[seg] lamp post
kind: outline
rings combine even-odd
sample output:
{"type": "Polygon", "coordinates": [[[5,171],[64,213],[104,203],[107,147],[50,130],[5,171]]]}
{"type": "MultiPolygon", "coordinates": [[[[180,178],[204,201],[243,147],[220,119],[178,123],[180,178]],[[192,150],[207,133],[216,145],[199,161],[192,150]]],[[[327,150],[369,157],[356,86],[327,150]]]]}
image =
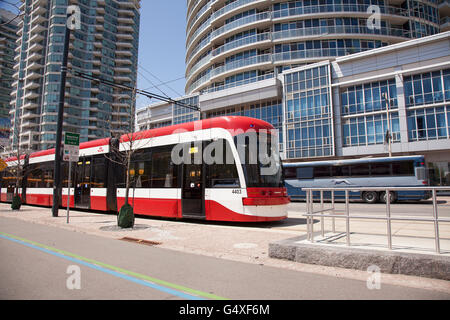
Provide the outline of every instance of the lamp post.
{"type": "Polygon", "coordinates": [[[392,157],[391,140],[392,136],[391,135],[390,125],[389,106],[389,102],[386,96],[386,93],[383,93],[382,96],[385,102],[386,106],[386,110],[387,126],[387,130],[385,140],[389,141],[388,142],[388,151],[389,157],[392,157]]]}

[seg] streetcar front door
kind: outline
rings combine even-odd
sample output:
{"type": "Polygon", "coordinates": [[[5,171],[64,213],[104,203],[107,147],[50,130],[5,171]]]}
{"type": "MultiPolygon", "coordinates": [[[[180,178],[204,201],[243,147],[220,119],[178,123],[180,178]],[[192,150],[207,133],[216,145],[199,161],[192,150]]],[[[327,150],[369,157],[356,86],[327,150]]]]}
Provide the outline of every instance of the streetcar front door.
{"type": "Polygon", "coordinates": [[[183,217],[196,218],[205,218],[204,201],[204,187],[202,169],[203,164],[183,164],[183,171],[182,194],[182,213],[183,217]]]}
{"type": "Polygon", "coordinates": [[[91,163],[91,159],[86,157],[85,159],[81,159],[75,164],[74,183],[72,184],[74,187],[74,204],[76,208],[80,208],[89,209],[90,207],[90,194],[91,190],[90,189],[91,163]]]}

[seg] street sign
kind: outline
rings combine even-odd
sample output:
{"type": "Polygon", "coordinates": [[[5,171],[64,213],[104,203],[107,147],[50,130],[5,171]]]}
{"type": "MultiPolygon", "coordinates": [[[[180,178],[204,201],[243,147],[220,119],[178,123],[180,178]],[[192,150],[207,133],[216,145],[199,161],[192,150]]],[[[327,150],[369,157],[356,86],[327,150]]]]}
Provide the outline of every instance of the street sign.
{"type": "Polygon", "coordinates": [[[79,136],[81,136],[77,133],[74,133],[66,132],[64,138],[64,145],[79,146],[79,136]]]}
{"type": "Polygon", "coordinates": [[[79,160],[79,134],[75,133],[66,132],[64,138],[63,160],[63,161],[76,162],[79,160]]]}
{"type": "Polygon", "coordinates": [[[70,199],[71,177],[71,166],[72,168],[71,162],[77,162],[79,159],[79,134],[75,133],[66,132],[64,136],[63,161],[69,161],[69,165],[68,186],[67,209],[67,223],[69,223],[69,217],[70,199]]]}

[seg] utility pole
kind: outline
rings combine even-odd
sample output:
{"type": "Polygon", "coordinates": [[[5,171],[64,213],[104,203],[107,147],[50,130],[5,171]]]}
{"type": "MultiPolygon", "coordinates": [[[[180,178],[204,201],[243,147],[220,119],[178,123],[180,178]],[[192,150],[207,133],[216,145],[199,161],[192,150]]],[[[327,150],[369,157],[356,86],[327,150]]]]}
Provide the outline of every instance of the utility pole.
{"type": "Polygon", "coordinates": [[[389,108],[390,110],[389,102],[386,96],[386,93],[383,93],[382,96],[385,101],[386,105],[386,109],[387,125],[387,129],[385,141],[386,139],[388,142],[388,151],[389,157],[392,157],[391,141],[392,135],[391,137],[390,123],[389,108]]]}
{"type": "Polygon", "coordinates": [[[65,35],[65,39],[63,53],[63,58],[61,68],[61,79],[59,95],[59,102],[57,122],[56,142],[55,147],[54,175],[53,198],[52,213],[53,217],[57,217],[61,198],[61,163],[62,159],[61,154],[62,132],[63,128],[63,119],[64,109],[65,93],[66,81],[67,67],[68,53],[70,37],[70,29],[66,27],[65,35]]]}
{"type": "Polygon", "coordinates": [[[62,187],[61,184],[61,169],[62,155],[61,149],[63,125],[64,106],[66,81],[67,70],[68,54],[71,29],[80,29],[80,7],[72,5],[67,7],[67,18],[65,34],[65,39],[63,51],[63,56],[61,68],[61,78],[59,96],[59,102],[57,122],[56,140],[55,147],[54,176],[53,195],[52,214],[53,218],[58,216],[58,211],[61,200],[62,187]]]}

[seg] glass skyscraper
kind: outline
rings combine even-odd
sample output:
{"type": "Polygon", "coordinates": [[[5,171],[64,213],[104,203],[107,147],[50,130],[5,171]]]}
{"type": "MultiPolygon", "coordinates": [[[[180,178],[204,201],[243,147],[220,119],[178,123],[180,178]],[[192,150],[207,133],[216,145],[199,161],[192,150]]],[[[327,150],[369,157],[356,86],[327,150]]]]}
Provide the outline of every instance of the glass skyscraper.
{"type": "Polygon", "coordinates": [[[66,9],[68,5],[79,5],[81,13],[81,28],[71,32],[68,62],[69,71],[67,76],[63,131],[79,133],[81,142],[128,132],[130,128],[130,118],[134,111],[135,101],[130,90],[118,90],[104,84],[83,79],[76,76],[70,71],[78,71],[131,87],[136,86],[140,9],[139,0],[108,0],[86,1],[58,0],[23,0],[20,8],[23,18],[19,24],[18,34],[20,39],[16,50],[14,82],[15,93],[13,97],[11,115],[14,133],[11,138],[11,146],[14,150],[19,143],[21,148],[31,150],[47,149],[55,146],[57,113],[59,97],[60,69],[62,59],[66,24],[66,9]]]}
{"type": "Polygon", "coordinates": [[[0,152],[3,152],[3,148],[9,144],[9,132],[11,126],[9,116],[11,96],[14,70],[14,60],[17,36],[17,26],[19,19],[14,13],[0,8],[0,146],[2,149],[0,152]]]}

